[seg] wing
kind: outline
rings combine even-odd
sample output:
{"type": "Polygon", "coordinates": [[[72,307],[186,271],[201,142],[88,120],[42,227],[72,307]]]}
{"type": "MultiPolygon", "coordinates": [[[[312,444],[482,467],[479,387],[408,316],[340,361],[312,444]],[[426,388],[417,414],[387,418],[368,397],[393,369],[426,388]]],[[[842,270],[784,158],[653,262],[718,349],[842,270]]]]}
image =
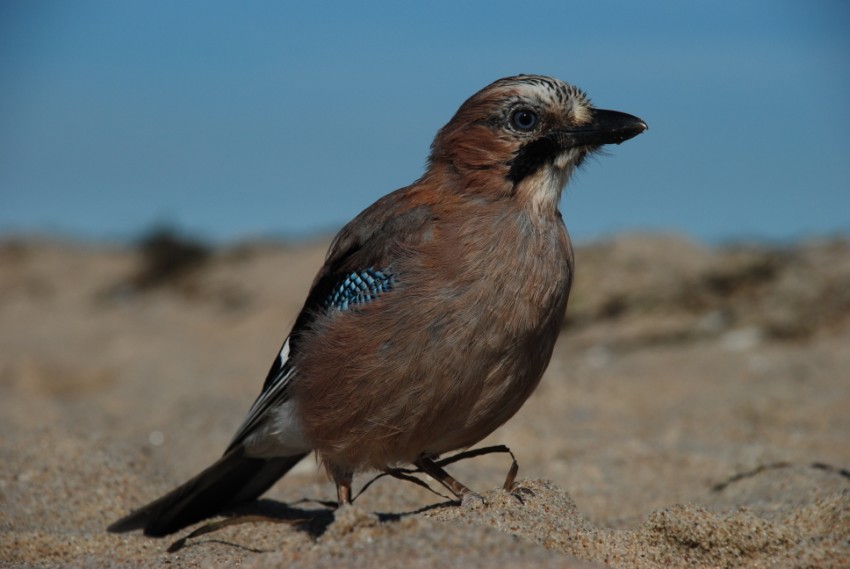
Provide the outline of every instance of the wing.
{"type": "Polygon", "coordinates": [[[273,363],[265,381],[262,391],[249,410],[248,415],[239,428],[225,451],[225,455],[244,442],[246,437],[251,434],[254,430],[267,416],[269,409],[278,407],[288,400],[288,392],[287,388],[294,374],[294,369],[290,362],[290,338],[287,337],[279,354],[273,363]]]}
{"type": "Polygon", "coordinates": [[[317,318],[321,318],[332,311],[345,311],[366,303],[391,290],[404,277],[395,273],[393,260],[430,238],[427,225],[434,220],[431,208],[417,200],[412,189],[406,188],[387,195],[365,210],[342,229],[331,244],[323,266],[314,280],[304,306],[269,371],[260,394],[253,404],[247,416],[230,443],[225,454],[242,444],[269,416],[270,410],[278,409],[290,399],[289,388],[297,378],[297,370],[293,361],[298,349],[300,334],[317,318]]]}

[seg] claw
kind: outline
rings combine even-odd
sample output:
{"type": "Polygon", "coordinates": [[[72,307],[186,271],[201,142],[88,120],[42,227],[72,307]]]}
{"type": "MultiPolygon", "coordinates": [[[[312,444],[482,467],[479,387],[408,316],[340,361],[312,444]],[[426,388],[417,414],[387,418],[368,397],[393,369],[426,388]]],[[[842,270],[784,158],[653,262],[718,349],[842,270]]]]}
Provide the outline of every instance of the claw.
{"type": "Polygon", "coordinates": [[[486,502],[483,497],[479,494],[471,490],[464,493],[461,498],[461,505],[463,508],[476,509],[480,507],[486,506],[486,502]]]}
{"type": "Polygon", "coordinates": [[[525,501],[523,495],[530,497],[534,497],[535,493],[531,489],[519,486],[516,486],[508,493],[517,500],[520,504],[525,505],[525,501]]]}

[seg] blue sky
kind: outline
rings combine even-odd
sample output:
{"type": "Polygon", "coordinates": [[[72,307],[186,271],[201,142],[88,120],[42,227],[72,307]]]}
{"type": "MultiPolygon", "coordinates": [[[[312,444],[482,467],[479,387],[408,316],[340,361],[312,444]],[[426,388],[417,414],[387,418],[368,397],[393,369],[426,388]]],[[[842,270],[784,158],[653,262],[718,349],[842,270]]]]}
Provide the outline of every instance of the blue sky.
{"type": "Polygon", "coordinates": [[[649,132],[588,163],[565,191],[561,209],[572,234],[579,242],[626,230],[676,231],[709,243],[746,238],[782,241],[850,232],[850,6],[842,1],[650,2],[616,1],[365,3],[146,1],[3,1],[0,5],[0,233],[51,233],[92,240],[123,240],[135,237],[152,226],[166,222],[196,236],[222,241],[255,237],[308,235],[335,230],[379,196],[413,181],[422,173],[431,139],[466,97],[497,78],[522,72],[553,75],[586,89],[596,105],[637,114],[651,125],[649,132]]]}

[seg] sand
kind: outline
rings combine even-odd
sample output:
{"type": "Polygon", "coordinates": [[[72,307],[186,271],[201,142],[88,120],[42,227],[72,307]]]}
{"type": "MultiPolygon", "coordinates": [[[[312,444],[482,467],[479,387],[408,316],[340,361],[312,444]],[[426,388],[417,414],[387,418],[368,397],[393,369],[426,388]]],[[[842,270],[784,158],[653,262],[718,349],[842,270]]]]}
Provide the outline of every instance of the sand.
{"type": "MultiPolygon", "coordinates": [[[[246,567],[850,567],[850,246],[846,239],[813,241],[780,248],[750,246],[706,248],[675,236],[627,235],[577,248],[578,275],[565,326],[543,383],[518,415],[478,446],[508,444],[520,463],[518,486],[511,494],[501,489],[511,458],[498,453],[465,460],[447,467],[458,478],[481,493],[485,502],[459,506],[410,482],[380,478],[350,506],[335,511],[324,504],[335,497],[334,489],[310,457],[242,514],[267,516],[267,521],[245,522],[187,540],[183,548],[171,554],[166,549],[195,527],[165,539],[105,532],[107,524],[198,472],[220,454],[249,407],[322,259],[327,240],[301,244],[257,243],[202,253],[171,266],[151,263],[157,253],[30,238],[6,239],[0,252],[0,566],[29,567],[105,566],[246,567]]],[[[356,480],[357,489],[371,478],[364,474],[356,480]]]]}

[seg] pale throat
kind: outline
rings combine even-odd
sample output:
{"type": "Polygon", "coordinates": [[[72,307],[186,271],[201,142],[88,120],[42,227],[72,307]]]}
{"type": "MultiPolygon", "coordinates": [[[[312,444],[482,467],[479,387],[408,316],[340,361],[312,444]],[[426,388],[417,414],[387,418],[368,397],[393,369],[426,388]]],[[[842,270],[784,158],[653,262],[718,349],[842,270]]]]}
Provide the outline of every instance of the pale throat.
{"type": "Polygon", "coordinates": [[[528,205],[534,213],[544,216],[553,214],[557,211],[563,189],[574,169],[574,150],[570,150],[558,156],[553,162],[542,167],[536,172],[522,180],[519,185],[517,193],[528,205]]]}

